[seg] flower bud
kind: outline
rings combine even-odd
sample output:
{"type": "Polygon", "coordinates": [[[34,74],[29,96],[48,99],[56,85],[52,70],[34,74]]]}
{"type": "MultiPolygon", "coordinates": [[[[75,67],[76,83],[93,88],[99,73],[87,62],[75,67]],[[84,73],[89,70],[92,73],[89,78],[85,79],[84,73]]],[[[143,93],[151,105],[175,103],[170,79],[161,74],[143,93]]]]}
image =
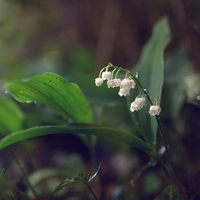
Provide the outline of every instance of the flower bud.
{"type": "Polygon", "coordinates": [[[130,88],[135,88],[135,84],[134,80],[130,79],[123,79],[121,82],[120,87],[123,88],[127,88],[132,89],[130,88]]]}
{"type": "Polygon", "coordinates": [[[111,88],[119,87],[121,82],[121,79],[111,79],[113,80],[108,80],[107,82],[108,88],[112,87],[111,88]]]}
{"type": "Polygon", "coordinates": [[[118,91],[119,96],[126,96],[130,94],[130,88],[120,88],[119,93],[118,91]]]}
{"type": "Polygon", "coordinates": [[[131,103],[130,108],[131,113],[132,112],[140,110],[145,104],[145,97],[136,97],[134,102],[131,103]]]}
{"type": "Polygon", "coordinates": [[[95,81],[96,86],[98,87],[102,85],[103,81],[103,79],[101,78],[96,78],[95,81]]]}
{"type": "Polygon", "coordinates": [[[150,107],[149,112],[151,116],[155,116],[160,114],[161,110],[161,107],[157,105],[153,105],[151,106],[150,107]]]}
{"type": "Polygon", "coordinates": [[[102,73],[102,79],[105,80],[110,80],[112,76],[112,73],[110,71],[106,71],[102,73]]]}

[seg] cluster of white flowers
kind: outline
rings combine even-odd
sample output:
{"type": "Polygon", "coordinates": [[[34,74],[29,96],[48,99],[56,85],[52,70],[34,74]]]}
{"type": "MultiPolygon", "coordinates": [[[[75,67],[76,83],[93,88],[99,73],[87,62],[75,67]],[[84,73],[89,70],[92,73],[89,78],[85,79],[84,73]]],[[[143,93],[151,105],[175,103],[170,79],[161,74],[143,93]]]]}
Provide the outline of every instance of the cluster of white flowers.
{"type": "MultiPolygon", "coordinates": [[[[101,73],[100,71],[100,76],[94,80],[97,87],[101,86],[102,85],[104,80],[107,80],[107,84],[108,88],[111,88],[120,87],[119,93],[118,91],[119,96],[125,96],[130,95],[130,90],[135,88],[136,83],[135,82],[132,78],[131,76],[125,78],[121,80],[121,79],[115,77],[114,79],[112,71],[108,71],[108,68],[105,69],[107,70],[101,73]]],[[[141,95],[137,97],[136,97],[134,101],[132,102],[130,106],[130,110],[131,112],[138,111],[145,105],[145,101],[146,99],[145,95],[141,95]]],[[[161,110],[160,106],[156,105],[151,105],[149,110],[149,114],[152,116],[155,116],[160,114],[161,110]]]]}
{"type": "Polygon", "coordinates": [[[106,71],[102,72],[102,73],[101,77],[95,79],[95,83],[98,87],[102,85],[104,80],[107,80],[107,84],[108,88],[111,88],[120,87],[119,93],[117,93],[121,96],[126,96],[130,94],[130,89],[135,88],[135,84],[134,80],[129,78],[125,78],[122,80],[118,78],[113,78],[112,80],[112,72],[110,71],[106,71]]]}

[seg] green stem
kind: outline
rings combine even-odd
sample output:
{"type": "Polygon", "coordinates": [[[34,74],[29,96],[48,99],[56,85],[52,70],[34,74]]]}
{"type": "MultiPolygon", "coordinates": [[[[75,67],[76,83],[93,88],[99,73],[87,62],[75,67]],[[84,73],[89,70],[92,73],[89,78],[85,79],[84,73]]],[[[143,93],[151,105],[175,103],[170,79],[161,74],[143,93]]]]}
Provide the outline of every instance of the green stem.
{"type": "MultiPolygon", "coordinates": [[[[155,116],[157,121],[159,131],[165,147],[167,156],[168,157],[171,168],[172,173],[175,178],[173,179],[177,186],[180,190],[181,191],[182,191],[182,187],[181,187],[176,174],[176,171],[173,165],[171,157],[169,151],[166,139],[164,135],[164,134],[160,120],[158,115],[155,116]]],[[[136,76],[135,76],[129,71],[123,68],[114,66],[110,63],[109,66],[125,72],[125,73],[130,75],[138,85],[141,89],[143,93],[144,93],[150,104],[151,105],[153,105],[153,102],[148,94],[146,90],[142,85],[136,76]]],[[[147,164],[146,168],[148,166],[147,164]]],[[[166,172],[166,169],[165,170],[166,172]]]]}
{"type": "Polygon", "coordinates": [[[132,179],[132,182],[131,180],[133,187],[134,185],[134,184],[147,170],[151,167],[153,166],[158,162],[153,159],[151,159],[151,160],[141,167],[139,171],[136,173],[132,179]]]}
{"type": "Polygon", "coordinates": [[[10,150],[9,148],[11,154],[18,166],[23,176],[25,182],[29,188],[30,188],[36,199],[39,199],[39,197],[36,192],[34,188],[29,181],[27,177],[27,175],[23,166],[19,160],[17,156],[14,151],[10,148],[10,150]]]}
{"type": "Polygon", "coordinates": [[[125,73],[130,75],[139,86],[147,98],[150,104],[153,105],[153,102],[149,96],[146,90],[139,81],[137,77],[135,76],[129,71],[123,68],[117,66],[113,66],[110,62],[109,65],[106,67],[108,67],[120,70],[125,72],[125,73]]]}
{"type": "Polygon", "coordinates": [[[86,183],[86,184],[88,188],[92,194],[95,200],[99,200],[98,199],[92,190],[88,183],[86,183]]]}
{"type": "MultiPolygon", "coordinates": [[[[172,161],[169,150],[167,143],[162,127],[160,120],[158,115],[156,115],[156,118],[160,134],[164,144],[167,156],[168,157],[171,168],[172,173],[174,177],[174,179],[173,177],[174,182],[181,192],[184,193],[178,178],[177,175],[176,170],[172,162],[172,161]]],[[[167,168],[163,165],[162,167],[163,167],[167,168]]]]}

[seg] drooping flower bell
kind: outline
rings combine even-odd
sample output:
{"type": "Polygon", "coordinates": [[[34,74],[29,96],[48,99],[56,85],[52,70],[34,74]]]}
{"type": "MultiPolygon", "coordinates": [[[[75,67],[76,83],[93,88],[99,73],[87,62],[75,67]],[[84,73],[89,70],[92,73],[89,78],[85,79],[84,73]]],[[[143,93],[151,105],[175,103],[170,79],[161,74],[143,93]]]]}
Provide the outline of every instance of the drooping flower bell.
{"type": "Polygon", "coordinates": [[[126,78],[122,80],[120,86],[120,88],[127,88],[132,89],[130,88],[135,88],[135,83],[133,79],[128,79],[126,78]]]}
{"type": "Polygon", "coordinates": [[[102,85],[103,81],[103,79],[101,78],[96,78],[95,81],[96,86],[98,87],[102,85]]]}
{"type": "Polygon", "coordinates": [[[107,83],[108,88],[112,87],[111,88],[119,87],[121,83],[121,79],[110,79],[112,80],[108,80],[107,83]]]}
{"type": "Polygon", "coordinates": [[[131,113],[132,112],[140,110],[145,104],[145,97],[136,97],[134,102],[131,103],[130,108],[131,113]]]}
{"type": "Polygon", "coordinates": [[[119,96],[125,96],[130,95],[130,88],[122,88],[124,87],[120,88],[119,93],[118,91],[119,96]]]}
{"type": "Polygon", "coordinates": [[[155,116],[160,114],[161,110],[161,107],[157,105],[152,105],[151,107],[150,105],[149,113],[151,116],[155,116]]]}
{"type": "Polygon", "coordinates": [[[125,78],[125,79],[122,80],[120,86],[120,91],[117,93],[121,96],[126,96],[130,94],[130,90],[131,88],[135,88],[135,84],[134,80],[125,78]]]}
{"type": "Polygon", "coordinates": [[[112,75],[111,71],[106,71],[102,73],[102,79],[105,80],[110,80],[112,76],[112,75]]]}

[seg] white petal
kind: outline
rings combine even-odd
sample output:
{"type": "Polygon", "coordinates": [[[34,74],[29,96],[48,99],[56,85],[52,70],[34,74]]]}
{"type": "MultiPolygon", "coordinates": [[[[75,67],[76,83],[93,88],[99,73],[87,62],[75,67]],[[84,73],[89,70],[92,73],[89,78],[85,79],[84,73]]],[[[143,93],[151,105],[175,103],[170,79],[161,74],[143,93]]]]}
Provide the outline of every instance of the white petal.
{"type": "Polygon", "coordinates": [[[112,80],[108,80],[107,83],[108,88],[111,88],[109,87],[114,88],[115,86],[115,84],[113,78],[112,80]]]}
{"type": "Polygon", "coordinates": [[[121,79],[114,79],[115,87],[119,87],[121,83],[121,79]]]}
{"type": "Polygon", "coordinates": [[[106,71],[102,73],[102,79],[105,80],[110,80],[112,75],[113,74],[109,71],[106,71]]]}
{"type": "Polygon", "coordinates": [[[103,81],[103,79],[101,78],[96,78],[95,81],[96,86],[98,87],[102,85],[103,81]]]}
{"type": "Polygon", "coordinates": [[[134,102],[140,106],[142,108],[145,104],[145,97],[136,97],[134,102]]]}
{"type": "Polygon", "coordinates": [[[126,96],[130,94],[130,88],[120,88],[119,93],[118,91],[119,96],[126,96]]]}
{"type": "Polygon", "coordinates": [[[159,115],[161,111],[161,110],[160,106],[156,105],[151,105],[153,106],[150,106],[149,112],[151,116],[159,115]]]}
{"type": "Polygon", "coordinates": [[[132,102],[130,106],[130,111],[132,112],[140,110],[141,108],[139,105],[134,102],[132,102]]]}
{"type": "Polygon", "coordinates": [[[128,89],[132,88],[135,88],[135,84],[134,80],[130,79],[123,79],[121,82],[120,87],[123,88],[130,88],[128,89]]]}

